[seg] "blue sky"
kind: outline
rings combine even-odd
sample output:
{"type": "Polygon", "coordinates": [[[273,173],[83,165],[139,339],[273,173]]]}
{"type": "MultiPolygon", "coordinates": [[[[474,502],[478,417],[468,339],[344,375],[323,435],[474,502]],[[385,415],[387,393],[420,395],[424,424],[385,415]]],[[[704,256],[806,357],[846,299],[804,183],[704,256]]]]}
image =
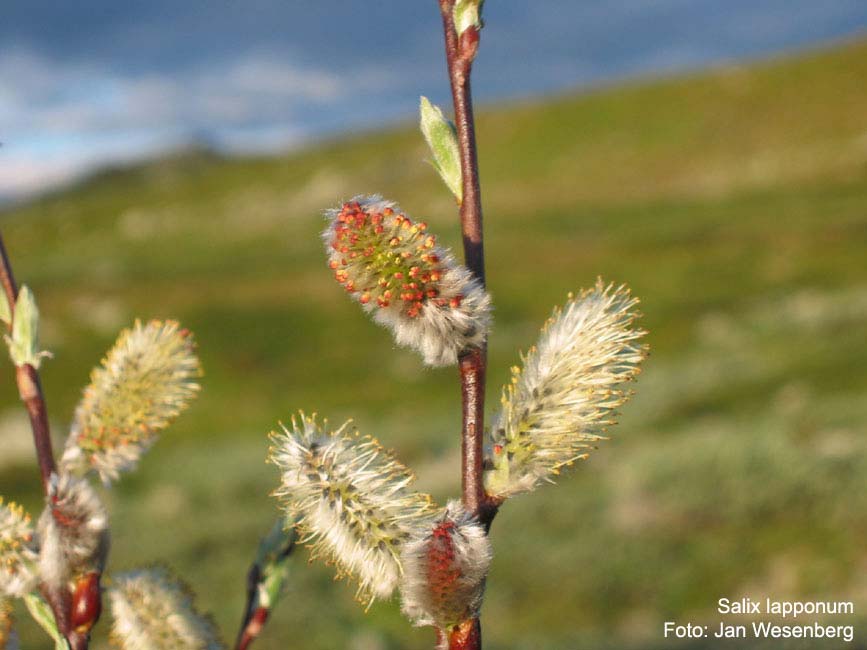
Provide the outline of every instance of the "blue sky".
{"type": "MultiPolygon", "coordinates": [[[[203,138],[229,151],[277,151],[341,132],[413,117],[421,93],[444,105],[448,100],[437,1],[431,0],[153,0],[147,2],[106,0],[5,0],[0,40],[0,197],[19,197],[61,183],[107,162],[132,160],[203,138]]],[[[488,0],[485,7],[486,27],[474,78],[476,96],[482,102],[562,91],[628,77],[671,72],[789,51],[867,32],[867,2],[859,0],[488,0]]]]}

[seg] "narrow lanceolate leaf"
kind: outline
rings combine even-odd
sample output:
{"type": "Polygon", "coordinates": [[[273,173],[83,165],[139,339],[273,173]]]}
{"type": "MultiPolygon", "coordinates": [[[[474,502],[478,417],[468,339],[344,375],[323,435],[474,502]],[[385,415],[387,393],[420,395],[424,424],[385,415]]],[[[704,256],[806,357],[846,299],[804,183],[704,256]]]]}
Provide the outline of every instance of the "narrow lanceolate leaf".
{"type": "Polygon", "coordinates": [[[460,165],[460,156],[455,127],[443,114],[439,107],[433,104],[423,95],[420,100],[420,128],[433,157],[432,164],[456,199],[459,205],[462,201],[462,175],[460,165]]]}
{"type": "Polygon", "coordinates": [[[492,560],[491,545],[483,528],[458,502],[451,502],[442,515],[423,532],[406,545],[402,555],[404,574],[401,584],[402,610],[417,625],[433,625],[444,630],[478,615],[482,604],[486,577],[492,560]]]}
{"type": "Polygon", "coordinates": [[[39,519],[38,525],[40,544],[40,577],[46,584],[59,587],[70,580],[91,572],[102,572],[108,552],[109,537],[107,512],[92,486],[85,480],[65,473],[60,476],[53,474],[50,481],[46,507],[39,519]]]}
{"type": "Polygon", "coordinates": [[[54,641],[55,650],[69,650],[69,645],[65,638],[58,627],[52,611],[50,607],[46,601],[36,593],[29,593],[24,596],[24,601],[28,611],[32,617],[54,641]]]}
{"type": "Polygon", "coordinates": [[[435,366],[454,364],[461,353],[484,344],[490,324],[490,297],[470,271],[456,262],[450,253],[437,245],[435,236],[428,233],[424,222],[415,223],[401,212],[397,204],[374,197],[359,197],[328,213],[329,224],[323,234],[330,265],[338,282],[380,323],[390,328],[399,344],[419,350],[427,364],[435,366]]]}
{"type": "Polygon", "coordinates": [[[605,286],[600,279],[594,288],[570,299],[562,310],[556,309],[544,327],[539,341],[524,358],[524,369],[513,368],[512,384],[504,389],[501,412],[495,418],[485,449],[485,486],[489,495],[502,498],[533,489],[543,482],[552,480],[562,467],[587,456],[598,440],[604,439],[606,427],[614,423],[615,410],[628,400],[629,393],[623,386],[638,374],[647,349],[639,340],[646,332],[633,327],[637,302],[625,287],[605,286]]]}
{"type": "Polygon", "coordinates": [[[432,510],[429,497],[409,490],[413,478],[407,469],[373,439],[350,432],[348,422],[335,431],[329,431],[326,420],[319,424],[315,418],[301,414],[300,419],[292,418],[292,428],[272,435],[273,445],[269,459],[281,469],[281,485],[275,493],[294,516],[306,542],[312,542],[313,557],[324,556],[338,565],[341,574],[359,581],[358,598],[371,602],[376,598],[386,598],[391,595],[401,575],[400,554],[402,545],[431,520],[432,510]]]}
{"type": "Polygon", "coordinates": [[[173,321],[152,321],[144,325],[137,320],[133,328],[124,330],[99,367],[92,372],[90,385],[86,389],[77,410],[62,462],[70,470],[95,469],[104,482],[116,480],[121,472],[134,468],[145,451],[155,442],[158,433],[169,425],[188,405],[199,389],[197,379],[201,372],[192,336],[173,321]]]}
{"type": "Polygon", "coordinates": [[[0,596],[0,650],[19,650],[18,638],[13,626],[14,622],[14,618],[10,601],[0,596]]]}
{"type": "Polygon", "coordinates": [[[11,336],[5,336],[12,362],[17,366],[30,365],[38,369],[43,358],[50,357],[50,353],[39,350],[39,313],[33,293],[27,286],[23,285],[18,293],[12,325],[12,331],[11,336]]]}
{"type": "Polygon", "coordinates": [[[0,497],[0,596],[21,597],[36,587],[37,580],[37,564],[38,560],[34,540],[34,533],[29,515],[24,512],[22,508],[14,503],[4,503],[0,497]]]}
{"type": "Polygon", "coordinates": [[[136,570],[115,577],[107,591],[113,620],[111,635],[113,642],[123,650],[216,650],[223,647],[218,637],[217,631],[212,621],[196,611],[188,588],[162,568],[136,570]]]}

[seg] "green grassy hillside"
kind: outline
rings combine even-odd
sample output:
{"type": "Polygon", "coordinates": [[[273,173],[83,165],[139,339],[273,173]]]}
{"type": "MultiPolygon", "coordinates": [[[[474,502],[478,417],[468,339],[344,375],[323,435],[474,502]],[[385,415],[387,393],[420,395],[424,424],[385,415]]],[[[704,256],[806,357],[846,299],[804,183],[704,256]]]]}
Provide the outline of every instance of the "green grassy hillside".
{"type": "MultiPolygon", "coordinates": [[[[867,57],[867,42],[792,59],[631,85],[542,102],[480,111],[479,126],[489,282],[496,306],[496,326],[490,342],[489,403],[496,405],[501,383],[555,303],[599,276],[628,283],[641,298],[652,354],[614,437],[559,485],[507,503],[492,528],[496,557],[484,613],[486,648],[687,648],[660,638],[664,619],[715,623],[718,597],[853,599],[860,614],[867,603],[867,490],[867,57]]],[[[140,470],[109,492],[113,523],[112,571],[164,560],[185,576],[230,638],[240,617],[246,565],[274,516],[276,471],[264,463],[268,432],[299,407],[339,421],[352,416],[362,431],[375,434],[418,472],[420,485],[442,499],[458,494],[459,394],[455,370],[428,370],[365,317],[330,277],[318,237],[321,210],[357,193],[383,193],[458,247],[454,205],[428,165],[421,136],[408,127],[345,139],[277,158],[226,159],[198,152],[99,175],[80,185],[0,214],[0,224],[19,278],[34,287],[44,318],[44,344],[56,353],[42,374],[56,434],[61,436],[90,370],[123,327],[137,317],[174,317],[196,333],[205,371],[202,396],[153,449],[140,470]]],[[[346,584],[332,584],[330,568],[306,565],[301,551],[287,597],[258,647],[369,650],[432,647],[432,632],[408,628],[394,604],[377,604],[365,615],[346,584]]],[[[0,493],[38,509],[38,479],[7,362],[2,363],[0,390],[0,493]]],[[[39,647],[39,632],[26,628],[25,647],[39,647]]]]}

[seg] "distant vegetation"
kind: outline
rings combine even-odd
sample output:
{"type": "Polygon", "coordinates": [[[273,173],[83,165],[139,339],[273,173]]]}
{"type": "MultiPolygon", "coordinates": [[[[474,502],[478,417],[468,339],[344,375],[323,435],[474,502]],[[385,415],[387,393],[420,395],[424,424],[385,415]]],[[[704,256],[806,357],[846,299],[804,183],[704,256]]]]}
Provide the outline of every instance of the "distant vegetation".
{"type": "MultiPolygon", "coordinates": [[[[483,616],[488,648],[662,648],[662,620],[684,616],[713,624],[718,597],[809,596],[863,602],[867,589],[867,398],[867,43],[855,43],[800,58],[649,82],[480,113],[481,167],[485,198],[489,285],[497,306],[490,352],[490,402],[495,404],[517,348],[530,346],[551,305],[563,301],[565,289],[592,285],[598,272],[611,281],[628,281],[641,300],[652,353],[616,437],[544,499],[515,499],[492,526],[496,560],[483,616]],[[544,538],[517,531],[547,530],[544,538]]],[[[139,316],[178,319],[196,333],[205,374],[201,397],[145,460],[140,471],[111,492],[114,571],[165,557],[188,579],[225,630],[234,629],[242,607],[244,576],[251,552],[273,518],[276,469],[263,464],[274,416],[312,405],[335,421],[350,416],[419,471],[419,487],[441,497],[457,494],[458,458],[452,454],[459,426],[455,369],[429,370],[408,350],[389,351],[392,342],[351,303],[323,269],[320,211],[358,192],[381,191],[458,246],[452,208],[414,127],[362,135],[282,157],[227,158],[196,152],[101,174],[78,186],[5,212],[0,220],[17,272],[40,295],[44,345],[56,354],[43,367],[44,385],[57,436],[64,432],[87,375],[120,328],[139,316]]],[[[260,641],[262,650],[288,647],[366,650],[431,647],[430,630],[407,630],[395,604],[376,604],[366,616],[352,601],[353,587],[333,588],[330,569],[316,566],[293,572],[289,593],[260,641]]],[[[3,380],[0,402],[0,492],[38,512],[39,484],[12,380],[3,380]]],[[[42,639],[39,632],[23,630],[23,639],[42,639]]]]}

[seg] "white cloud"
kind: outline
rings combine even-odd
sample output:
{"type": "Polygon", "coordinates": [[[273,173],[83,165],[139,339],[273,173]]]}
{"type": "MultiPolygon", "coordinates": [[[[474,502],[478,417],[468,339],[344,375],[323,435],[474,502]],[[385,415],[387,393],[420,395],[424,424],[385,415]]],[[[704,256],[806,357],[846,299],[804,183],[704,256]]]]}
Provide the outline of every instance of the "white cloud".
{"type": "Polygon", "coordinates": [[[0,196],[24,195],[66,181],[95,166],[113,161],[133,159],[204,132],[220,137],[230,149],[271,149],[301,140],[305,130],[296,115],[299,111],[338,102],[366,78],[387,86],[389,79],[376,71],[342,78],[331,71],[302,67],[267,54],[251,54],[219,67],[162,74],[124,74],[105,65],[52,61],[24,49],[0,51],[0,139],[5,144],[0,151],[0,196]]]}

